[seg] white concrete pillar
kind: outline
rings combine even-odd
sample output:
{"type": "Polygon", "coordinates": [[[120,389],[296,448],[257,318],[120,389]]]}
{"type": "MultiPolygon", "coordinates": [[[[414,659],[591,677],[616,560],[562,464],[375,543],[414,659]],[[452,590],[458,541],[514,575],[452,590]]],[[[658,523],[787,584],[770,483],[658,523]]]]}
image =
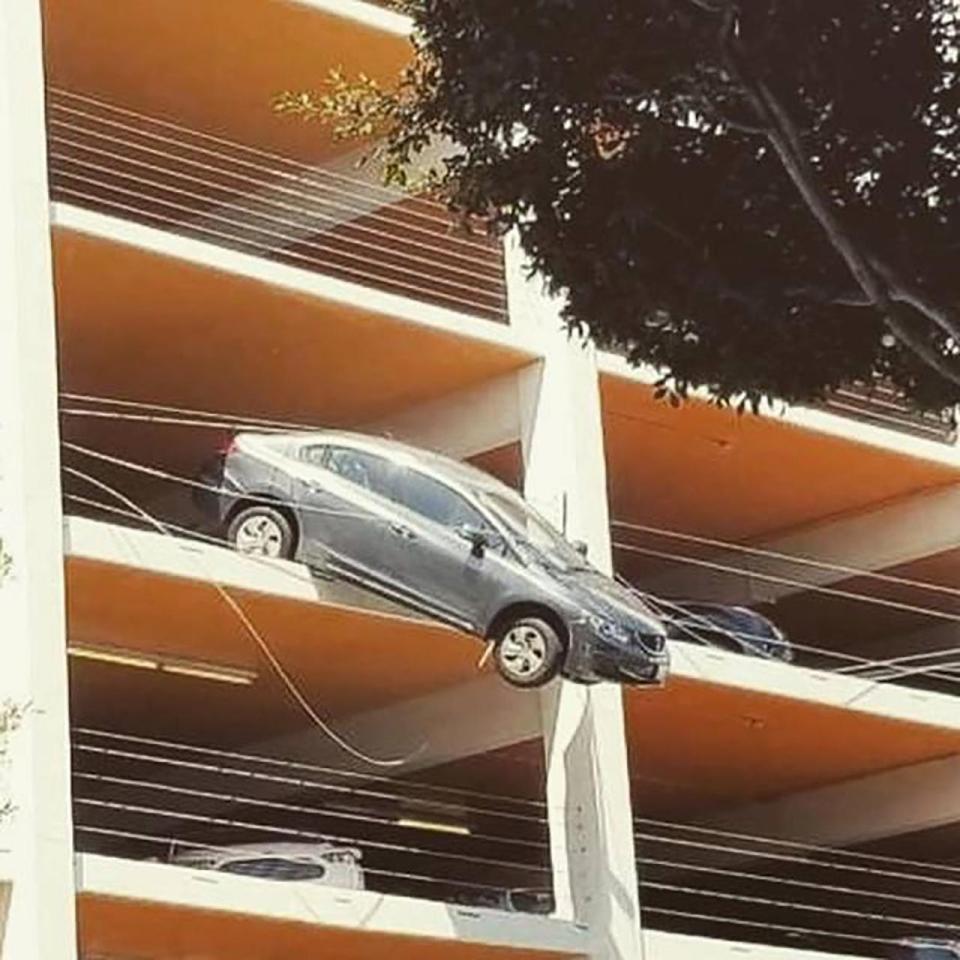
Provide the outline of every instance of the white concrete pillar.
{"type": "MultiPolygon", "coordinates": [[[[642,955],[639,902],[621,689],[612,683],[586,687],[564,681],[553,684],[542,693],[542,713],[547,766],[547,797],[557,914],[588,925],[594,936],[593,956],[607,960],[635,960],[642,955]]],[[[511,321],[541,338],[546,360],[528,376],[523,429],[525,493],[531,503],[572,539],[586,541],[592,562],[607,573],[612,569],[602,422],[597,367],[593,348],[569,337],[562,326],[557,302],[544,294],[540,281],[527,278],[522,255],[514,242],[507,242],[507,279],[511,321]]]]}
{"type": "Polygon", "coordinates": [[[0,587],[0,701],[8,698],[25,707],[23,723],[11,740],[1,786],[16,808],[0,829],[0,903],[5,904],[0,955],[1,960],[72,960],[77,956],[70,796],[61,509],[60,505],[55,334],[44,129],[44,94],[39,0],[1,0],[0,5],[0,508],[0,535],[13,562],[11,573],[0,587]]]}

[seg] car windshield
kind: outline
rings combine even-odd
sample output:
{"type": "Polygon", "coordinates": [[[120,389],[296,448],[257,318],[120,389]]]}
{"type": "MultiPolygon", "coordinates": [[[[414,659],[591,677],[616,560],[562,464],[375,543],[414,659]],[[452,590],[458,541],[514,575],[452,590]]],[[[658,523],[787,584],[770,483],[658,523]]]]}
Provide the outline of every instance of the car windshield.
{"type": "Polygon", "coordinates": [[[485,504],[510,530],[522,543],[539,554],[552,564],[566,570],[590,569],[583,557],[545,520],[541,517],[520,497],[488,491],[479,491],[480,498],[485,504]]]}

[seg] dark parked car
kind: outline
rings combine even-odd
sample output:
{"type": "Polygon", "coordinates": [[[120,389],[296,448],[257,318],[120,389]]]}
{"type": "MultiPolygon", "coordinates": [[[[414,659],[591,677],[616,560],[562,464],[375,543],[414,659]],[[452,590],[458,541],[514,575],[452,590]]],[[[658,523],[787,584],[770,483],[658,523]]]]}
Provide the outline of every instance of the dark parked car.
{"type": "Polygon", "coordinates": [[[288,435],[238,434],[218,462],[204,474],[200,500],[230,542],[243,553],[299,559],[493,642],[496,667],[507,682],[524,687],[541,686],[558,673],[583,683],[606,679],[642,684],[662,683],[668,664],[663,623],[634,592],[599,572],[512,489],[471,466],[388,440],[339,432],[288,435]]]}
{"type": "Polygon", "coordinates": [[[660,601],[659,611],[667,623],[668,638],[677,640],[702,643],[731,650],[739,653],[789,662],[793,660],[793,650],[785,634],[766,617],[747,607],[700,601],[675,600],[668,602],[660,601]]]}

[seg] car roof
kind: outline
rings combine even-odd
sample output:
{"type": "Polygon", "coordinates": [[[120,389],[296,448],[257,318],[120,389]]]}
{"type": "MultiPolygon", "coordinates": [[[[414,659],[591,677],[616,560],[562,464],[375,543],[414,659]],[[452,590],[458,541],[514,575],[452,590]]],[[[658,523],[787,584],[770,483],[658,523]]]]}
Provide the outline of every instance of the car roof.
{"type": "MultiPolygon", "coordinates": [[[[441,478],[475,490],[517,496],[516,491],[488,473],[473,466],[438,453],[413,446],[390,438],[339,430],[322,431],[267,435],[272,445],[279,440],[289,440],[301,445],[316,444],[343,445],[379,454],[393,460],[416,467],[441,478]]],[[[258,434],[247,434],[251,436],[264,437],[258,434]]]]}

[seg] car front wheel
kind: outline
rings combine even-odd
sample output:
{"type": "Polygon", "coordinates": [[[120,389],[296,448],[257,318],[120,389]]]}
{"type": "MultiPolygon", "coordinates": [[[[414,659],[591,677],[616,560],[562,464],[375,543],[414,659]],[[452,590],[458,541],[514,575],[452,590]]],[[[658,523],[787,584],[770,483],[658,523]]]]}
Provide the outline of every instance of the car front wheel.
{"type": "Polygon", "coordinates": [[[498,672],[509,683],[518,687],[530,688],[542,686],[560,672],[563,656],[563,645],[555,628],[545,621],[536,617],[524,617],[508,623],[495,640],[494,659],[498,672]]]}
{"type": "Polygon", "coordinates": [[[280,511],[270,506],[261,504],[248,507],[239,511],[232,519],[228,527],[227,538],[238,552],[249,555],[277,558],[292,558],[294,539],[292,526],[287,517],[280,511]]]}

